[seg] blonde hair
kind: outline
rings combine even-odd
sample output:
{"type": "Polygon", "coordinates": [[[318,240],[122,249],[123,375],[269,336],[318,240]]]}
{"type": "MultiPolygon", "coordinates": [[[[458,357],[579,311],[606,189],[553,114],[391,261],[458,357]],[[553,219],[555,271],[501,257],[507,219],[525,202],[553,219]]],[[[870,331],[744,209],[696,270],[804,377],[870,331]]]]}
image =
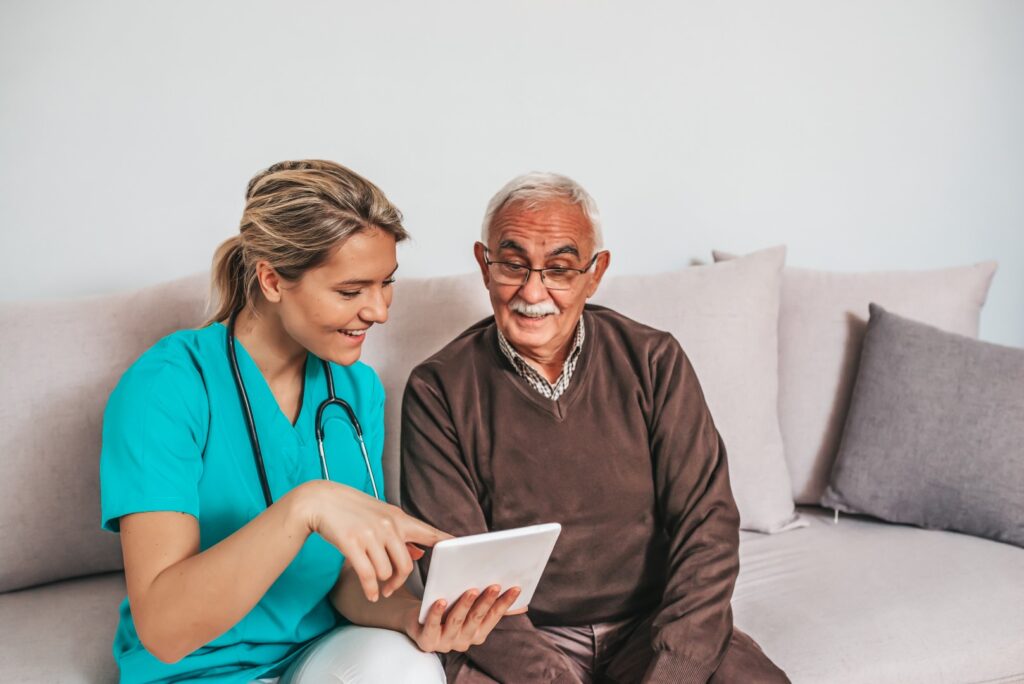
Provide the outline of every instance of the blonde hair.
{"type": "Polygon", "coordinates": [[[293,282],[301,278],[304,272],[321,264],[332,250],[356,233],[376,229],[383,230],[400,242],[409,236],[402,224],[402,214],[376,186],[349,169],[331,161],[303,160],[278,162],[253,177],[248,185],[245,206],[238,234],[224,241],[214,253],[211,277],[211,301],[217,302],[214,313],[206,324],[224,320],[244,307],[253,307],[260,290],[255,267],[260,260],[266,260],[283,279],[293,282]]]}

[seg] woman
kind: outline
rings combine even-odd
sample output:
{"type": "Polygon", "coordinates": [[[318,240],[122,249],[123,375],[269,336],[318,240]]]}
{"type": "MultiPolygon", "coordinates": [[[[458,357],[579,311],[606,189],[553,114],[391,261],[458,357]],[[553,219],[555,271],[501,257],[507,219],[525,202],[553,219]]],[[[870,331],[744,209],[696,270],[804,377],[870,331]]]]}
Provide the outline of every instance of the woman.
{"type": "Polygon", "coordinates": [[[121,534],[128,596],[122,605],[114,649],[124,682],[200,680],[205,682],[444,681],[436,653],[464,649],[484,639],[519,594],[514,588],[500,595],[498,586],[467,593],[449,609],[438,601],[424,625],[418,624],[418,602],[403,586],[421,550],[448,536],[374,497],[382,493],[383,389],[373,370],[357,361],[369,327],[386,322],[396,267],[396,242],[407,238],[399,213],[378,188],[344,167],[324,160],[276,163],[250,182],[239,234],[226,241],[214,256],[213,281],[220,307],[205,328],[175,332],[152,347],[126,372],[109,400],[104,419],[101,476],[103,525],[121,534]]]}

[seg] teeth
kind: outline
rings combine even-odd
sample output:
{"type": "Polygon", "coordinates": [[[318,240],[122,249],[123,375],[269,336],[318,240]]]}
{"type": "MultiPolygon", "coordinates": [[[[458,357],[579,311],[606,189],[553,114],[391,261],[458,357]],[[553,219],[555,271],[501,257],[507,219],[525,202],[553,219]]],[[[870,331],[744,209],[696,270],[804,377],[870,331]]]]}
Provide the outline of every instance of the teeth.
{"type": "Polygon", "coordinates": [[[361,337],[365,335],[366,331],[364,328],[364,330],[354,331],[347,331],[345,330],[339,331],[343,334],[352,337],[361,337]]]}

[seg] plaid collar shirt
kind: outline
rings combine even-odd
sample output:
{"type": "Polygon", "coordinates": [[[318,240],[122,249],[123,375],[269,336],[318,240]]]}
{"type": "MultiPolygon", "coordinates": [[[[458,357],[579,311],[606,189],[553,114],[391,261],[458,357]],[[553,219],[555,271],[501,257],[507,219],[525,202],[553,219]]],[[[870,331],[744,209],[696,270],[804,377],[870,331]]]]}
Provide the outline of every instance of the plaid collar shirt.
{"type": "Polygon", "coordinates": [[[525,359],[517,352],[512,347],[500,330],[497,331],[499,347],[504,355],[510,362],[519,376],[525,379],[539,394],[555,402],[567,389],[580,355],[585,337],[584,319],[581,315],[576,331],[574,344],[567,357],[561,373],[554,383],[550,383],[544,376],[527,363],[525,359]]]}

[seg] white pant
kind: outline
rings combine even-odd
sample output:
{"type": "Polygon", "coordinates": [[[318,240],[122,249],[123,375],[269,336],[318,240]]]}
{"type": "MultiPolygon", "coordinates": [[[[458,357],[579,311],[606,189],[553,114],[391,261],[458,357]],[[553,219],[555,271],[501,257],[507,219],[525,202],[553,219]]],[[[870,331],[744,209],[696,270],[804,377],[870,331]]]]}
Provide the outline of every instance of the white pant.
{"type": "MultiPolygon", "coordinates": [[[[444,684],[446,680],[444,670],[437,655],[422,652],[406,635],[390,630],[347,625],[336,628],[321,637],[299,658],[289,668],[276,684],[391,684],[397,682],[412,684],[444,684]]],[[[259,680],[263,682],[276,680],[259,680]]]]}

